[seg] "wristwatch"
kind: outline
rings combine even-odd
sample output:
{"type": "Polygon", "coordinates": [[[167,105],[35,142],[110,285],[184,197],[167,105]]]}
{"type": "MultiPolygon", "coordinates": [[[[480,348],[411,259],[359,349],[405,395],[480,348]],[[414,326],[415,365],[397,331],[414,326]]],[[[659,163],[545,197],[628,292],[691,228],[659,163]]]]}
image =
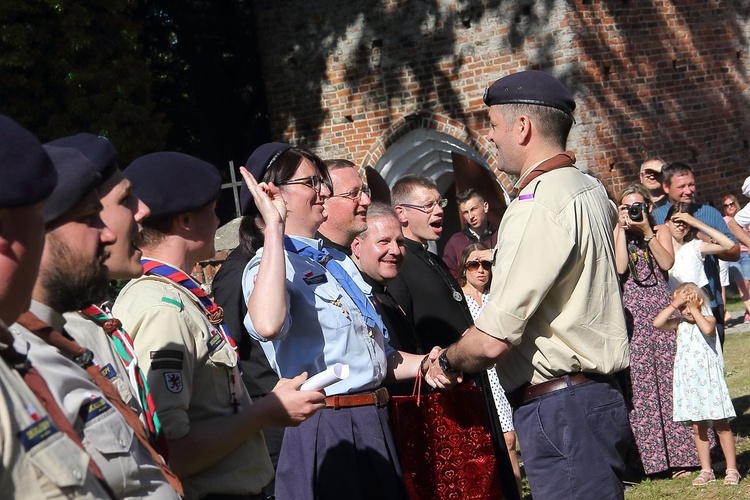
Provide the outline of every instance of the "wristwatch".
{"type": "Polygon", "coordinates": [[[448,373],[455,373],[456,371],[451,365],[446,355],[447,351],[448,350],[444,350],[438,357],[438,362],[440,367],[443,372],[448,373]]]}

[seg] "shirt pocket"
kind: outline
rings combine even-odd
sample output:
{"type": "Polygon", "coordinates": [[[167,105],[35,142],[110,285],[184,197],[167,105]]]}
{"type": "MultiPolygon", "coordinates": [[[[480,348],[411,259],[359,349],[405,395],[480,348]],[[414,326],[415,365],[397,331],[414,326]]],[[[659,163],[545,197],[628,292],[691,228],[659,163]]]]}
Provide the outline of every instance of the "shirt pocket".
{"type": "MultiPolygon", "coordinates": [[[[63,433],[58,431],[29,450],[27,454],[31,463],[42,475],[59,488],[79,487],[83,485],[88,471],[89,456],[63,433]]],[[[41,483],[42,489],[46,489],[41,483]]]]}
{"type": "MultiPolygon", "coordinates": [[[[85,422],[84,427],[84,432],[86,441],[105,457],[129,454],[131,449],[134,434],[133,430],[114,407],[106,403],[109,407],[109,409],[85,422]]],[[[98,398],[89,403],[93,405],[99,400],[104,401],[103,398],[98,398]]]]}
{"type": "Polygon", "coordinates": [[[209,338],[208,345],[208,356],[216,399],[219,405],[223,407],[232,406],[234,398],[239,399],[241,394],[239,385],[240,383],[239,371],[237,368],[237,357],[232,347],[224,339],[219,333],[215,333],[209,338]]]}
{"type": "Polygon", "coordinates": [[[351,328],[352,324],[351,312],[342,300],[346,292],[335,286],[316,286],[312,291],[315,297],[316,307],[318,310],[318,319],[322,329],[334,330],[342,328],[351,328]]]}

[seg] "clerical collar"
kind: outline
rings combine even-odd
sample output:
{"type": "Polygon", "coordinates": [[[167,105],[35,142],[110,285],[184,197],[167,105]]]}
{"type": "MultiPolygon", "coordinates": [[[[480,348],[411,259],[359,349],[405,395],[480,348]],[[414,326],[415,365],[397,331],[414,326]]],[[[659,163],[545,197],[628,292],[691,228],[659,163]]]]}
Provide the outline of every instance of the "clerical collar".
{"type": "Polygon", "coordinates": [[[321,233],[316,233],[316,237],[321,239],[325,247],[332,248],[341,252],[350,257],[352,253],[351,247],[344,246],[339,244],[332,241],[321,233]]]}
{"type": "Polygon", "coordinates": [[[404,243],[406,247],[414,251],[421,251],[425,252],[428,251],[428,244],[407,238],[404,238],[404,243]]]}

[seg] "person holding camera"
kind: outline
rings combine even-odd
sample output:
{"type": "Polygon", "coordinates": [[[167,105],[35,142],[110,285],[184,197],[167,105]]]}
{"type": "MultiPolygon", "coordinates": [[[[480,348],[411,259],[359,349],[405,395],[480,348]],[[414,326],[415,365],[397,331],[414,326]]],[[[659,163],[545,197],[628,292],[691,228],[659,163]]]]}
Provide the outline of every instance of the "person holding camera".
{"type": "Polygon", "coordinates": [[[630,422],[636,448],[646,475],[668,474],[675,478],[688,473],[685,469],[699,466],[690,429],[672,421],[672,382],[676,341],[674,336],[667,336],[653,327],[653,318],[670,303],[672,296],[668,286],[667,272],[675,263],[670,231],[663,225],[655,226],[651,211],[652,203],[648,192],[641,184],[633,184],[621,192],[618,198],[619,221],[614,231],[616,264],[622,287],[623,302],[631,349],[630,368],[631,391],[624,391],[631,401],[630,422]]]}

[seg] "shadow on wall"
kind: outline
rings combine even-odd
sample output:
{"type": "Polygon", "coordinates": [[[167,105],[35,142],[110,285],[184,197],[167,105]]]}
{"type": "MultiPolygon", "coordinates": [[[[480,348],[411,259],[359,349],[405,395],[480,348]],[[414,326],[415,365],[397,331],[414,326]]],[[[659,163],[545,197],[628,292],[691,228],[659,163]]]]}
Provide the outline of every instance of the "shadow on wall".
{"type": "MultiPolygon", "coordinates": [[[[552,71],[575,92],[579,102],[578,122],[571,139],[586,167],[614,191],[637,179],[638,167],[648,156],[659,155],[670,161],[686,161],[697,167],[703,197],[736,184],[738,189],[746,173],[750,139],[747,66],[741,64],[746,55],[750,0],[729,2],[694,0],[655,3],[614,0],[539,1],[469,0],[455,2],[375,0],[352,2],[304,2],[297,0],[278,7],[272,2],[258,2],[257,13],[272,25],[258,28],[284,34],[287,51],[283,59],[267,66],[278,73],[265,79],[278,87],[268,95],[276,133],[288,132],[304,147],[317,148],[327,141],[322,129],[329,117],[331,102],[351,104],[352,115],[333,117],[333,126],[363,122],[376,102],[389,113],[405,102],[416,111],[437,109],[467,127],[483,127],[485,110],[480,106],[465,107],[461,98],[457,72],[465,65],[482,63],[474,56],[491,44],[491,52],[504,56],[499,66],[477,71],[476,85],[480,88],[500,74],[526,68],[552,71]],[[345,60],[330,57],[341,44],[355,45],[345,60]],[[459,42],[458,30],[477,30],[473,43],[459,42]],[[487,19],[497,19],[497,28],[487,29],[487,19]],[[330,75],[343,69],[343,79],[332,79],[330,75]]],[[[391,123],[404,118],[388,115],[391,123]]],[[[361,132],[377,135],[379,128],[361,132]]]]}

